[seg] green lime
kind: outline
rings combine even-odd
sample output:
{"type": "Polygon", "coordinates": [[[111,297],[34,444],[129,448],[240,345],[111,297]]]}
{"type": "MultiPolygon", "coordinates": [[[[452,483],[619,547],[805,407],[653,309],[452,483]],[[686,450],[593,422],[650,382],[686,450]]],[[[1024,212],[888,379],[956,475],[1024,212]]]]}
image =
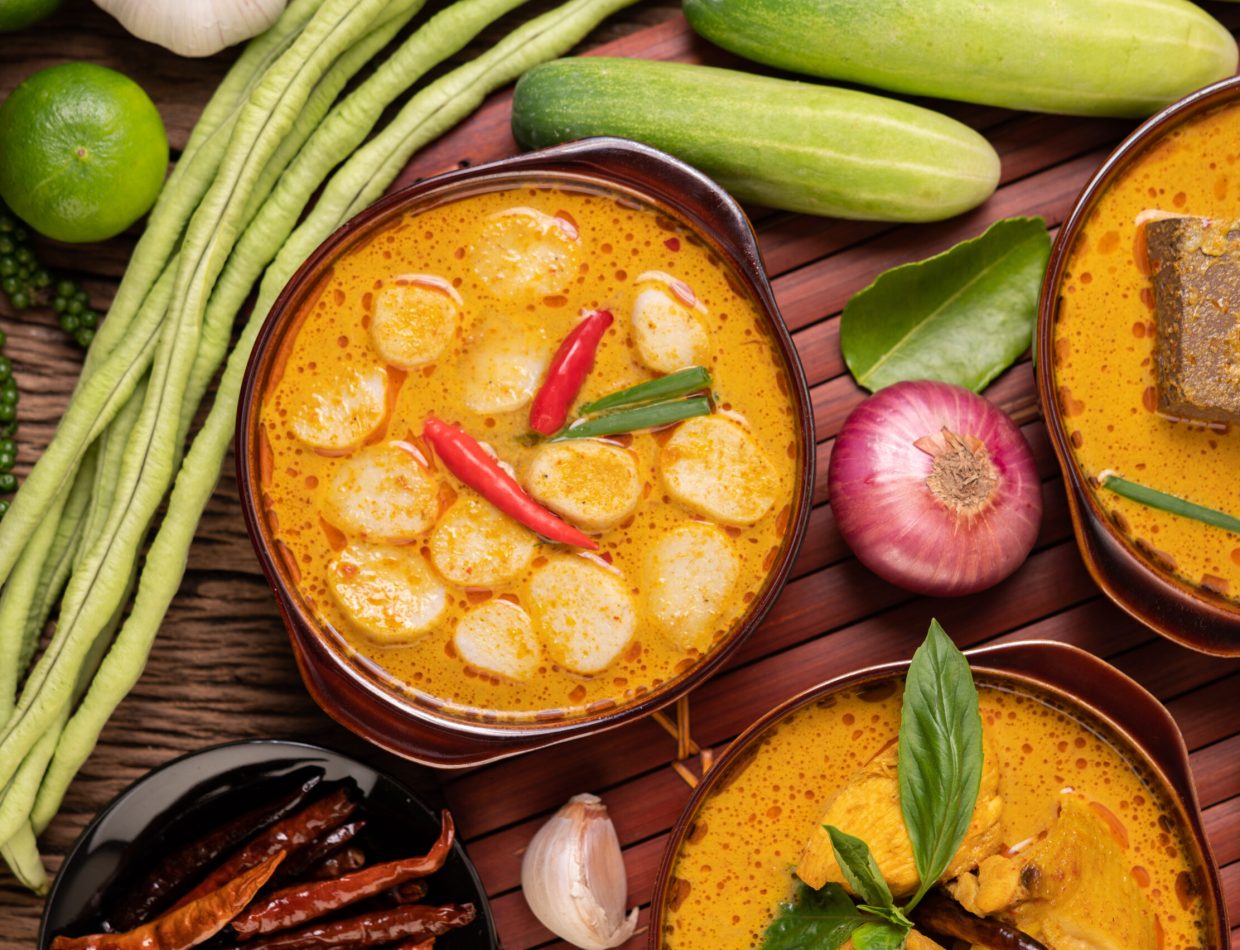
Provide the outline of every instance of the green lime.
{"type": "Polygon", "coordinates": [[[20,29],[49,15],[59,7],[63,0],[0,0],[0,33],[20,29]]]}
{"type": "Polygon", "coordinates": [[[162,186],[168,164],[168,145],[163,123],[155,107],[142,88],[119,72],[89,63],[69,63],[44,69],[23,81],[0,107],[0,200],[38,232],[64,242],[100,241],[124,230],[151,208],[162,186]]]}

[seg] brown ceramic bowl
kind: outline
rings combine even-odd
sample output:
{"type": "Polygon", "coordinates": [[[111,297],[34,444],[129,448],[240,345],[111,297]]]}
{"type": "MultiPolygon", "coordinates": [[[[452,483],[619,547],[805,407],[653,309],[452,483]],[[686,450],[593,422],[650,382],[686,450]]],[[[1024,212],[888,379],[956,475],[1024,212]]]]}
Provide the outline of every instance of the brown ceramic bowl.
{"type": "Polygon", "coordinates": [[[439,767],[464,767],[621,725],[672,703],[712,674],[761,622],[787,580],[808,522],[814,478],[814,442],[811,403],[803,370],[764,273],[754,233],[736,201],[703,174],[657,150],[621,139],[595,138],[442,175],[386,197],[339,229],[305,262],[277,300],[256,342],[243,386],[236,439],[240,493],[251,540],[283,614],[303,680],[317,703],[340,723],[388,751],[439,767]],[[784,361],[798,420],[799,467],[789,523],[779,552],[761,592],[730,634],[693,666],[636,699],[565,720],[489,721],[452,716],[403,690],[347,648],[339,635],[320,622],[299,592],[273,542],[260,489],[258,439],[260,406],[268,378],[291,337],[293,319],[337,258],[397,217],[474,193],[516,185],[555,184],[601,187],[641,200],[685,225],[731,266],[764,315],[784,361]]]}
{"type": "MultiPolygon", "coordinates": [[[[1054,359],[1038,359],[1037,380],[1042,409],[1067,486],[1071,516],[1080,552],[1094,580],[1113,601],[1149,628],[1189,648],[1219,656],[1240,656],[1240,603],[1184,582],[1157,565],[1116,528],[1085,479],[1072,453],[1057,394],[1054,359]]],[[[1179,124],[1219,106],[1240,101],[1240,77],[1218,82],[1186,97],[1145,122],[1114,151],[1083,190],[1054,244],[1040,299],[1036,342],[1038,354],[1051,354],[1060,300],[1059,290],[1071,250],[1082,227],[1102,193],[1140,155],[1179,124]]]]}
{"type": "MultiPolygon", "coordinates": [[[[1169,792],[1169,797],[1180,805],[1182,823],[1189,844],[1208,879],[1202,890],[1207,918],[1213,920],[1210,948],[1230,947],[1230,931],[1218,871],[1204,829],[1187,752],[1181,733],[1165,707],[1139,684],[1104,661],[1076,647],[1051,641],[1027,641],[981,648],[966,652],[975,675],[981,681],[1049,695],[1088,724],[1093,720],[1131,762],[1142,763],[1169,792]]],[[[648,947],[659,950],[676,857],[704,802],[766,734],[787,716],[830,695],[852,687],[905,677],[908,661],[876,666],[830,680],[786,701],[758,720],[730,744],[693,794],[672,831],[661,861],[652,903],[648,947]]]]}

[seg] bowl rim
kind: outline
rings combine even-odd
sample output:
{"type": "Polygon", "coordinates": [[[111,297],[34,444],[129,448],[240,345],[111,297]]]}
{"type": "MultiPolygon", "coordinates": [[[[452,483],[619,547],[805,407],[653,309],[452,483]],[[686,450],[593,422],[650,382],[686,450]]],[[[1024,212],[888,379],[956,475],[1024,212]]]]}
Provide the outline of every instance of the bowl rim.
{"type": "MultiPolygon", "coordinates": [[[[331,746],[299,739],[270,737],[230,740],[183,753],[150,769],[127,785],[96,813],[77,836],[64,857],[44,901],[36,941],[37,950],[47,950],[54,935],[49,932],[50,918],[58,893],[66,879],[65,872],[77,862],[82,851],[101,825],[118,809],[123,807],[149,783],[159,781],[167,772],[203,757],[222,754],[225,750],[253,747],[259,749],[279,748],[309,757],[326,756],[342,760],[352,768],[365,771],[389,783],[432,818],[437,814],[422,797],[390,773],[331,746]]],[[[500,944],[493,912],[485,886],[462,840],[457,836],[452,847],[477,893],[476,904],[479,917],[484,923],[492,950],[499,950],[500,944]]],[[[235,765],[221,771],[211,773],[210,779],[214,780],[242,766],[235,765]]]]}
{"type": "Polygon", "coordinates": [[[652,147],[616,137],[592,137],[434,176],[387,195],[342,225],[307,258],[275,300],[258,334],[244,376],[238,409],[235,460],[243,513],[251,543],[279,605],[309,692],[331,716],[369,741],[402,756],[441,767],[478,764],[541,745],[620,726],[669,705],[710,677],[761,624],[789,579],[812,513],[816,465],[816,446],[812,403],[804,368],[766,276],[753,228],[739,205],[722,187],[694,168],[652,147]],[[733,268],[752,296],[786,368],[794,414],[793,433],[803,452],[790,505],[791,517],[782,538],[781,552],[760,593],[726,638],[689,669],[635,700],[560,721],[521,720],[494,722],[449,715],[409,701],[363,670],[327,641],[331,638],[289,588],[258,510],[259,491],[251,452],[270,351],[304,296],[313,290],[332,261],[371,229],[378,229],[412,207],[429,207],[459,191],[474,193],[524,180],[586,184],[630,193],[657,210],[669,212],[733,268]],[[462,742],[482,741],[501,746],[485,757],[462,762],[410,753],[408,746],[363,728],[351,711],[339,708],[323,683],[310,684],[305,665],[323,664],[386,711],[462,742]],[[636,179],[642,170],[674,180],[679,190],[654,193],[636,179]]]}
{"type": "Polygon", "coordinates": [[[1036,341],[1036,379],[1040,403],[1057,461],[1066,483],[1070,516],[1078,549],[1093,580],[1115,604],[1151,630],[1188,648],[1213,655],[1240,656],[1240,608],[1156,567],[1135,550],[1131,542],[1116,531],[1094,492],[1086,485],[1072,453],[1056,394],[1054,368],[1054,331],[1059,309],[1059,289],[1069,257],[1081,229],[1104,192],[1148,147],[1178,126],[1214,108],[1240,103],[1240,75],[1207,85],[1161,110],[1129,134],[1109,155],[1080,192],[1055,239],[1039,296],[1036,341]],[[1130,588],[1142,582],[1153,585],[1152,592],[1143,598],[1130,588]],[[1199,627],[1217,627],[1217,636],[1209,637],[1199,627]]]}
{"type": "MultiPolygon", "coordinates": [[[[1208,892],[1216,911],[1218,948],[1229,946],[1230,934],[1227,906],[1222,890],[1218,864],[1205,831],[1186,745],[1177,723],[1159,700],[1136,681],[1100,657],[1071,644],[1058,641],[1033,639],[991,644],[964,651],[973,672],[1004,679],[1050,694],[1063,703],[1081,709],[1099,720],[1136,753],[1180,809],[1187,839],[1197,848],[1208,880],[1208,892]],[[1091,668],[1093,673],[1109,677],[1132,697],[1145,704],[1169,730],[1173,741],[1156,756],[1150,745],[1106,711],[1038,670],[1039,666],[1071,668],[1072,663],[1091,668]]],[[[906,674],[912,660],[898,660],[870,666],[830,678],[789,697],[762,714],[729,743],[688,799],[670,832],[658,865],[648,927],[647,950],[659,950],[672,870],[690,825],[731,765],[774,726],[788,716],[832,694],[868,682],[881,681],[906,674]]]]}

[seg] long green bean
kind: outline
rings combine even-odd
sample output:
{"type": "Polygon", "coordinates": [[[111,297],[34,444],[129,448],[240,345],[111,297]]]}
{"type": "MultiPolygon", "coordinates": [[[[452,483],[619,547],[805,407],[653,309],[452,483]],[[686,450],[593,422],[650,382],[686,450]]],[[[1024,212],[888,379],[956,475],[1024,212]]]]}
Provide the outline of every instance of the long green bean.
{"type": "Polygon", "coordinates": [[[8,786],[0,796],[0,843],[6,843],[21,831],[23,826],[33,827],[30,821],[31,811],[57,743],[69,718],[70,710],[67,704],[60,711],[50,727],[39,739],[24,759],[8,786]]]}
{"type": "Polygon", "coordinates": [[[416,150],[473,111],[488,93],[504,85],[536,63],[563,55],[606,17],[636,0],[573,0],[525,24],[475,61],[449,72],[417,94],[373,141],[381,145],[367,151],[369,165],[352,159],[335,174],[323,194],[336,193],[335,216],[313,213],[295,232],[271,266],[265,275],[254,310],[228,360],[214,403],[179,471],[165,516],[149,550],[133,608],[82,701],[63,731],[32,812],[33,825],[41,831],[55,814],[74,775],[92,752],[104,723],[139,678],[157,631],[183,576],[186,555],[202,513],[214,489],[233,431],[241,383],[254,341],[277,295],[308,253],[347,218],[348,202],[340,196],[361,194],[360,180],[373,174],[379,192],[386,189],[416,150]]]}
{"type": "Polygon", "coordinates": [[[9,780],[28,751],[49,726],[72,688],[74,675],[96,635],[120,605],[146,529],[173,476],[181,409],[198,342],[206,296],[226,258],[254,183],[322,75],[378,18],[389,0],[328,0],[261,82],[237,122],[229,148],[215,180],[194,213],[182,243],[174,300],[173,318],[164,327],[151,370],[151,378],[141,414],[127,447],[116,498],[102,538],[69,580],[55,637],[30,674],[14,713],[0,737],[0,784],[9,780]]]}
{"type": "Polygon", "coordinates": [[[85,449],[123,405],[154,353],[155,333],[171,298],[175,271],[159,280],[190,218],[218,168],[242,108],[268,67],[285,51],[325,0],[294,0],[268,32],[251,42],[213,95],[149,217],[111,307],[87,355],[73,399],[53,439],[24,482],[0,528],[0,585],[4,582],[31,533],[46,519],[48,508],[68,486],[85,449]],[[144,310],[150,314],[146,326],[134,328],[133,323],[144,310]]]}
{"type": "Polygon", "coordinates": [[[9,867],[14,877],[28,889],[41,896],[47,893],[49,885],[48,879],[39,854],[35,835],[28,821],[9,841],[0,846],[0,855],[9,867]]]}
{"type": "MultiPolygon", "coordinates": [[[[23,637],[22,649],[18,664],[18,670],[26,670],[54,605],[57,601],[70,572],[82,537],[93,486],[95,462],[88,458],[80,469],[69,496],[35,593],[23,637]]],[[[87,451],[96,452],[96,446],[87,451]]]]}
{"type": "Polygon", "coordinates": [[[47,519],[40,525],[19,558],[8,583],[0,594],[0,721],[7,720],[15,707],[17,686],[20,672],[19,661],[24,648],[24,636],[30,609],[44,565],[56,535],[61,513],[67,499],[67,493],[59,498],[52,508],[47,519]]]}

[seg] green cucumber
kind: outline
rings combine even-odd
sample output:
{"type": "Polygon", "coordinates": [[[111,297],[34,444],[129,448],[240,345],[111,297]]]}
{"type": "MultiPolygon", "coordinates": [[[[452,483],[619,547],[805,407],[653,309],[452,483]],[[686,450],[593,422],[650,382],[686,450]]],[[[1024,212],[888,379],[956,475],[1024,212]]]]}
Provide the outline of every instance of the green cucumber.
{"type": "Polygon", "coordinates": [[[1237,66],[1237,44],[1225,27],[1187,0],[805,0],[684,0],[684,14],[697,32],[717,45],[754,61],[818,77],[856,82],[901,93],[932,96],[1031,111],[1094,116],[1144,117],[1201,86],[1234,74],[1237,66]]]}
{"type": "Polygon", "coordinates": [[[630,59],[591,57],[558,60],[533,68],[518,82],[513,103],[513,134],[525,147],[541,147],[596,135],[619,135],[659,148],[701,169],[740,199],[782,209],[854,219],[898,221],[937,221],[980,205],[995,189],[999,176],[999,156],[981,135],[963,124],[927,109],[866,93],[701,66],[630,59]]]}

